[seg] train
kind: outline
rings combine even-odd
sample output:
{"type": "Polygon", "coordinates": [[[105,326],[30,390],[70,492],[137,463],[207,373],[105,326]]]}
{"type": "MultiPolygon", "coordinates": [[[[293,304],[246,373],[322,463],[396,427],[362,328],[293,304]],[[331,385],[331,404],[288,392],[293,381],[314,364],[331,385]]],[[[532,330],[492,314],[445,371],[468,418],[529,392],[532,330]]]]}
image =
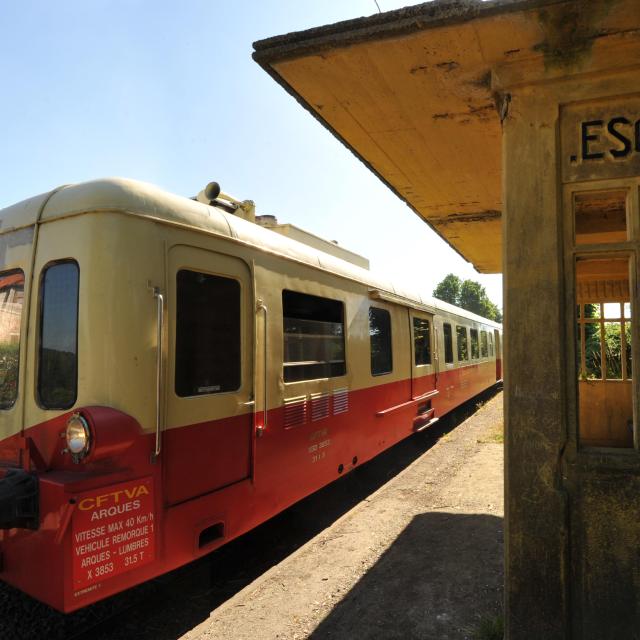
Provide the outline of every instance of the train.
{"type": "Polygon", "coordinates": [[[114,178],[64,186],[0,210],[0,579],[59,611],[72,612],[195,560],[244,533],[438,419],[502,379],[501,325],[374,275],[356,255],[308,233],[304,243],[276,225],[256,224],[254,203],[227,196],[213,183],[190,199],[138,181],[114,178]]]}

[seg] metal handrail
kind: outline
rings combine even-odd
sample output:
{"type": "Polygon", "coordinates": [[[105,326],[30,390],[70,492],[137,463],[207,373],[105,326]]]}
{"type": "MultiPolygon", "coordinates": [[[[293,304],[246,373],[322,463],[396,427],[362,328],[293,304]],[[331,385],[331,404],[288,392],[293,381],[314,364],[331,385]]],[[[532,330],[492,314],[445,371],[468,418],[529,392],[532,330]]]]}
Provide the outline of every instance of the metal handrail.
{"type": "Polygon", "coordinates": [[[268,347],[267,343],[268,329],[268,310],[262,299],[258,299],[256,302],[256,311],[258,312],[262,311],[264,314],[264,331],[263,340],[264,344],[263,371],[263,418],[262,425],[256,428],[256,432],[257,436],[261,436],[267,427],[268,419],[268,380],[267,376],[268,356],[268,347]]]}
{"type": "Polygon", "coordinates": [[[164,297],[159,288],[154,286],[153,294],[157,302],[157,343],[156,366],[156,421],[155,448],[152,458],[154,460],[158,458],[161,450],[161,422],[162,412],[161,408],[162,394],[162,352],[164,316],[164,297]]]}
{"type": "MultiPolygon", "coordinates": [[[[432,316],[432,324],[434,328],[434,372],[435,382],[437,386],[440,369],[439,346],[439,333],[432,316]]],[[[443,331],[443,337],[444,335],[444,329],[443,331]]]]}

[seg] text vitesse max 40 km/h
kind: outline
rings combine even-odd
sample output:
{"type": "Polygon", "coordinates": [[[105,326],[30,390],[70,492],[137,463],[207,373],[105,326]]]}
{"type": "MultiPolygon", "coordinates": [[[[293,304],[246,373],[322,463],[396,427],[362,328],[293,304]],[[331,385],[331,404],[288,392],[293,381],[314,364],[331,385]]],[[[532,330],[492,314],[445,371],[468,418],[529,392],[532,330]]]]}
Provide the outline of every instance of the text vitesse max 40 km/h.
{"type": "Polygon", "coordinates": [[[193,560],[245,532],[446,413],[501,379],[501,326],[450,305],[405,290],[370,273],[366,259],[266,215],[256,221],[253,205],[221,194],[214,183],[193,200],[169,194],[147,184],[114,179],[63,187],[0,211],[0,579],[62,611],[72,611],[193,560]]]}

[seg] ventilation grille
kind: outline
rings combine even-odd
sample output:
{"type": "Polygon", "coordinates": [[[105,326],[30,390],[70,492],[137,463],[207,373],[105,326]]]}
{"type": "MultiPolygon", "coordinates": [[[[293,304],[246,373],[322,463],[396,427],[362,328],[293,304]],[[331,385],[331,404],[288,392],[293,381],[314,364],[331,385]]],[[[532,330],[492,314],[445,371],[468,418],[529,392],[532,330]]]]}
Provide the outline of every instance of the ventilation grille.
{"type": "Polygon", "coordinates": [[[334,390],[333,395],[333,414],[335,415],[343,413],[348,412],[349,408],[349,400],[348,389],[344,388],[334,390]]]}
{"type": "Polygon", "coordinates": [[[329,416],[329,404],[330,398],[329,393],[324,393],[312,394],[311,399],[311,407],[312,421],[320,420],[329,416]]]}
{"type": "Polygon", "coordinates": [[[284,400],[284,428],[298,426],[304,424],[307,420],[307,410],[306,395],[294,398],[284,400]]]}

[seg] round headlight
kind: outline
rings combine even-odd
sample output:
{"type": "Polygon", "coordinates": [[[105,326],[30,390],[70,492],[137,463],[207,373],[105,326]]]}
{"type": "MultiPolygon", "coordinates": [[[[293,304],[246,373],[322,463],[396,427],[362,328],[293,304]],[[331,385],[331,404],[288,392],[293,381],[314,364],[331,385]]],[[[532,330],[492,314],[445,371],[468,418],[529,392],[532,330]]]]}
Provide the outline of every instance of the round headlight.
{"type": "Polygon", "coordinates": [[[90,429],[88,424],[84,418],[78,414],[74,414],[67,423],[66,432],[66,439],[68,451],[73,455],[74,459],[78,460],[84,457],[88,454],[91,445],[90,436],[90,429]]]}

